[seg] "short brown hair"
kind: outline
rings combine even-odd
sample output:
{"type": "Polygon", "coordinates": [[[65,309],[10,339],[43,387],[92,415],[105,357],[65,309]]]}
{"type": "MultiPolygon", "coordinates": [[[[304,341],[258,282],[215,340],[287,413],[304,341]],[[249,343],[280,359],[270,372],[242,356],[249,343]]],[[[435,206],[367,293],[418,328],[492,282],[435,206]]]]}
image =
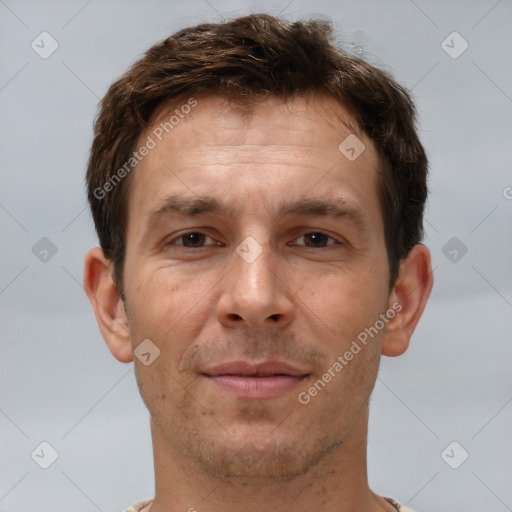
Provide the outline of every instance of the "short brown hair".
{"type": "Polygon", "coordinates": [[[327,93],[335,96],[353,115],[358,126],[374,142],[383,164],[378,174],[379,194],[383,215],[391,285],[395,283],[400,261],[422,239],[424,207],[427,195],[427,157],[418,137],[415,125],[415,107],[408,92],[387,73],[336,46],[331,24],[323,20],[289,22],[266,14],[253,14],[223,23],[203,24],[181,30],[151,48],[118,80],[111,86],[102,101],[94,127],[94,135],[86,177],[89,201],[100,243],[106,257],[113,262],[115,282],[123,296],[123,271],[127,225],[127,212],[131,173],[123,173],[126,177],[113,182],[114,172],[126,165],[143,130],[148,127],[159,108],[181,101],[184,97],[202,93],[222,95],[243,104],[249,99],[271,94],[285,98],[308,93],[327,93]]]}

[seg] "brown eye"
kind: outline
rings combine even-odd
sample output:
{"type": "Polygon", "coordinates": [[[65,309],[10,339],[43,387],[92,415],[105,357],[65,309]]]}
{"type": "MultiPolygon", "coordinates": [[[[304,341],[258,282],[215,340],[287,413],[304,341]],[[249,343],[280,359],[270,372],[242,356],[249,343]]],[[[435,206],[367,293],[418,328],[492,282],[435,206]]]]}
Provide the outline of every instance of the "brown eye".
{"type": "Polygon", "coordinates": [[[180,240],[183,242],[176,245],[182,245],[189,248],[198,248],[203,246],[207,237],[205,234],[198,232],[189,232],[177,237],[176,241],[180,240]]]}
{"type": "Polygon", "coordinates": [[[183,236],[184,245],[191,247],[195,247],[204,243],[205,239],[206,238],[204,234],[198,233],[190,233],[188,234],[183,236]]]}
{"type": "Polygon", "coordinates": [[[329,239],[336,243],[333,238],[325,233],[321,232],[309,232],[299,237],[299,240],[304,238],[304,243],[299,245],[303,245],[307,247],[321,248],[328,245],[332,245],[332,242],[328,244],[329,239]]]}

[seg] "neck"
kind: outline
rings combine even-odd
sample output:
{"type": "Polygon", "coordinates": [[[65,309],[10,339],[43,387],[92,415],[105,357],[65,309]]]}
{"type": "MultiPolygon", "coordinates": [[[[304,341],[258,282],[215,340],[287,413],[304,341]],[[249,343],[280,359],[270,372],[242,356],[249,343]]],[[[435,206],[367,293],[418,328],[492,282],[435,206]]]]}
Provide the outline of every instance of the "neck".
{"type": "Polygon", "coordinates": [[[354,424],[343,443],[321,459],[319,463],[304,474],[287,481],[260,479],[238,479],[222,480],[207,474],[170,445],[159,426],[151,421],[155,470],[155,496],[149,512],[197,511],[220,512],[267,512],[272,509],[287,512],[302,510],[321,510],[325,512],[346,512],[360,510],[371,512],[395,510],[392,506],[371,491],[368,485],[366,459],[368,413],[367,408],[354,424]]]}

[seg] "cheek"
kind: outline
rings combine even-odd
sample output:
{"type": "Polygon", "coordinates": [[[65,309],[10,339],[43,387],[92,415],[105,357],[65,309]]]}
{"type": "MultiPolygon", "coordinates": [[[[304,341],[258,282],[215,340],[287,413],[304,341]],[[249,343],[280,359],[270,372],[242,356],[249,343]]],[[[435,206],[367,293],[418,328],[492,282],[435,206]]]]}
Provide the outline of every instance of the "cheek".
{"type": "Polygon", "coordinates": [[[207,279],[191,280],[189,276],[183,276],[179,268],[165,267],[138,274],[129,291],[127,288],[127,297],[130,297],[137,325],[147,324],[153,330],[167,330],[180,323],[189,315],[194,315],[194,305],[198,304],[210,288],[207,279]]]}
{"type": "Polygon", "coordinates": [[[182,380],[183,376],[179,371],[179,364],[184,356],[197,348],[194,342],[199,336],[211,313],[212,307],[210,302],[214,277],[210,279],[205,274],[199,279],[183,275],[178,268],[164,267],[140,273],[127,291],[130,309],[129,321],[132,344],[134,348],[144,339],[149,338],[160,350],[159,362],[172,372],[174,377],[182,380]]]}
{"type": "Polygon", "coordinates": [[[382,275],[369,269],[365,272],[346,272],[342,270],[328,275],[316,275],[297,281],[295,288],[297,297],[296,302],[298,308],[302,310],[304,315],[323,329],[328,328],[332,338],[334,334],[339,340],[350,342],[352,338],[365,328],[373,325],[386,306],[388,297],[386,280],[382,275]]]}

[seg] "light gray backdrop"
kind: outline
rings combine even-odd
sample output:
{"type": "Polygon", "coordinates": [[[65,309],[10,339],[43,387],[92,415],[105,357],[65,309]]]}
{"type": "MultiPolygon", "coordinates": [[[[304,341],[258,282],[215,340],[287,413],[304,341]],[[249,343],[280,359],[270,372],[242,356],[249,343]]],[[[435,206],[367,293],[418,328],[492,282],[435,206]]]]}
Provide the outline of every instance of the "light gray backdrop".
{"type": "Polygon", "coordinates": [[[421,119],[421,134],[431,160],[430,198],[425,240],[432,250],[435,282],[433,295],[406,356],[384,360],[372,401],[369,443],[369,478],[375,491],[396,497],[418,512],[512,510],[511,372],[512,296],[511,247],[512,179],[511,169],[512,101],[512,2],[508,0],[456,1],[396,0],[390,1],[306,0],[258,1],[192,0],[185,2],[157,1],[28,1],[0,0],[1,69],[0,74],[1,141],[0,208],[1,241],[0,266],[1,349],[0,365],[0,512],[73,512],[120,511],[134,501],[153,495],[153,474],[148,415],[139,396],[131,365],[122,365],[110,355],[100,335],[81,284],[84,253],[97,242],[85,199],[84,172],[97,104],[111,82],[155,42],[188,25],[255,12],[281,13],[290,19],[318,13],[335,21],[345,47],[388,69],[416,95],[421,119]]]}

